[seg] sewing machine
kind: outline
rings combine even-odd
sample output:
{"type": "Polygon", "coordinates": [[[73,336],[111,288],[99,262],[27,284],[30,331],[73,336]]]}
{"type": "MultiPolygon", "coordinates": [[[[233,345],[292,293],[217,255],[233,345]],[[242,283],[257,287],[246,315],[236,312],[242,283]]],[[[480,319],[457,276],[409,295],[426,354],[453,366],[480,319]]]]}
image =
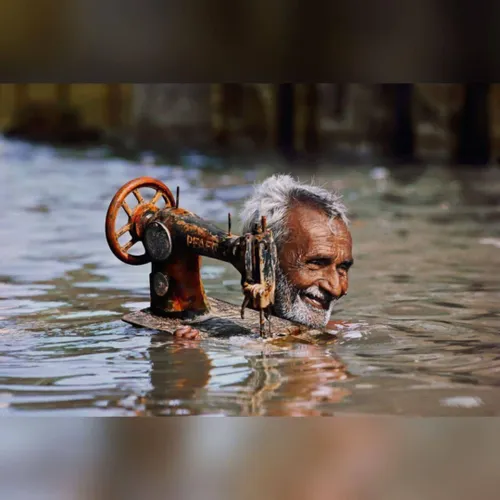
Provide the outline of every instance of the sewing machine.
{"type": "MultiPolygon", "coordinates": [[[[153,178],[141,177],[125,184],[113,197],[106,215],[106,236],[110,249],[117,258],[130,265],[143,265],[151,262],[150,285],[150,308],[124,316],[124,321],[139,326],[172,332],[182,324],[192,324],[202,328],[210,323],[220,330],[225,324],[234,329],[241,328],[255,331],[257,313],[259,336],[266,337],[265,321],[268,320],[268,333],[271,334],[270,316],[275,294],[275,271],[277,263],[277,255],[272,233],[267,227],[264,216],[251,233],[238,236],[231,233],[231,217],[228,213],[228,230],[224,231],[194,214],[179,207],[179,187],[175,197],[165,184],[153,178]],[[209,257],[232,264],[240,272],[243,297],[240,313],[242,320],[247,309],[254,315],[246,324],[236,321],[235,306],[226,302],[207,297],[201,278],[201,256],[209,257]],[[145,252],[141,255],[132,255],[129,250],[138,242],[142,242],[145,252]],[[120,210],[125,212],[128,222],[119,228],[115,228],[120,210]],[[140,192],[141,187],[155,190],[155,195],[147,201],[140,192]],[[125,198],[133,195],[138,203],[132,208],[125,198]],[[129,232],[130,238],[128,242],[120,244],[119,239],[129,232]],[[157,205],[162,198],[165,204],[162,209],[157,205]]],[[[288,321],[275,318],[282,330],[290,325],[288,321]]]]}

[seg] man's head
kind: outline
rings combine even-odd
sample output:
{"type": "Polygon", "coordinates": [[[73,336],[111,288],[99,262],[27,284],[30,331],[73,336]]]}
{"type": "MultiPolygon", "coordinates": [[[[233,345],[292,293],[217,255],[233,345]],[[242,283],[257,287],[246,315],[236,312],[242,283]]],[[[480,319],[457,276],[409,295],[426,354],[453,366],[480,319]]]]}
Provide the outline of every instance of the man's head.
{"type": "Polygon", "coordinates": [[[335,301],[346,294],[348,286],[348,270],[352,263],[352,240],[347,226],[346,209],[338,196],[326,190],[316,186],[301,184],[288,175],[277,175],[269,178],[261,185],[257,187],[252,197],[246,202],[241,214],[243,225],[243,232],[250,232],[253,225],[259,221],[261,216],[266,216],[268,227],[273,231],[278,253],[277,284],[275,300],[275,312],[278,316],[319,329],[328,323],[335,301]]]}

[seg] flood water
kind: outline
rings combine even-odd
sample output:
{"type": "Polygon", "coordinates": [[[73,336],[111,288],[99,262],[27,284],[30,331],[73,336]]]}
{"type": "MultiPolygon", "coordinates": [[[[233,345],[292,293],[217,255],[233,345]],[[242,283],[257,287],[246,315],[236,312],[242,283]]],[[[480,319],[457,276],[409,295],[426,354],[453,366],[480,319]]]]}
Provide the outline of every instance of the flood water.
{"type": "MultiPolygon", "coordinates": [[[[117,260],[107,246],[104,234],[105,213],[114,193],[129,180],[143,175],[158,178],[173,190],[180,185],[180,205],[225,227],[228,211],[232,211],[236,232],[238,207],[259,180],[286,167],[262,164],[228,168],[206,165],[192,157],[185,167],[154,165],[149,161],[130,162],[108,157],[102,152],[73,153],[0,141],[0,244],[0,415],[326,415],[353,413],[425,415],[500,415],[500,205],[500,170],[493,168],[482,171],[433,166],[392,170],[379,165],[348,167],[328,165],[301,168],[295,172],[303,181],[313,177],[327,187],[341,190],[350,211],[355,263],[351,271],[349,295],[340,301],[333,318],[343,321],[333,343],[266,345],[259,340],[239,337],[183,342],[151,330],[133,328],[120,320],[123,314],[149,306],[149,266],[129,266],[117,260]]],[[[202,276],[208,294],[240,304],[239,274],[230,265],[205,259],[202,276]]]]}

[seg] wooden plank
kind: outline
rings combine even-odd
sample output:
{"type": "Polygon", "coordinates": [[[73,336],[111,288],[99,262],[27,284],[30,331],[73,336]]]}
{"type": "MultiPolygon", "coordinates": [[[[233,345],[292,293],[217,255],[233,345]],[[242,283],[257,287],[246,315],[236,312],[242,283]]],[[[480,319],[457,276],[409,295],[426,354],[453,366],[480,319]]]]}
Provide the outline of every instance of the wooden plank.
{"type": "MultiPolygon", "coordinates": [[[[149,308],[127,314],[122,318],[125,322],[137,327],[141,327],[173,334],[181,325],[188,325],[192,326],[200,331],[202,338],[215,337],[225,338],[237,336],[245,336],[253,338],[260,338],[259,313],[249,309],[245,309],[245,319],[241,319],[239,307],[222,300],[209,297],[211,312],[191,320],[183,320],[163,317],[152,314],[149,308]]],[[[261,340],[267,342],[291,341],[306,343],[327,343],[334,342],[337,337],[331,332],[307,328],[284,319],[271,317],[271,328],[272,336],[261,340]]],[[[268,326],[266,320],[266,332],[268,332],[268,326]]]]}

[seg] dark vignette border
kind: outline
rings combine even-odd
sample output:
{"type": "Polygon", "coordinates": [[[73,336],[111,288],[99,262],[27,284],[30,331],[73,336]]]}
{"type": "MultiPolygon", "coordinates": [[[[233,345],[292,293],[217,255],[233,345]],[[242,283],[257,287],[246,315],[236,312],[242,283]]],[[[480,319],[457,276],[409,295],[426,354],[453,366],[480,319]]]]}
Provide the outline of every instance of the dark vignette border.
{"type": "Polygon", "coordinates": [[[243,3],[226,0],[213,0],[209,2],[146,0],[139,2],[124,0],[68,0],[61,2],[54,0],[1,0],[0,5],[0,73],[4,82],[180,82],[247,81],[425,82],[496,81],[500,75],[498,62],[499,32],[495,25],[500,16],[500,3],[492,1],[472,2],[445,0],[370,1],[292,2],[286,0],[255,0],[243,3]]]}

